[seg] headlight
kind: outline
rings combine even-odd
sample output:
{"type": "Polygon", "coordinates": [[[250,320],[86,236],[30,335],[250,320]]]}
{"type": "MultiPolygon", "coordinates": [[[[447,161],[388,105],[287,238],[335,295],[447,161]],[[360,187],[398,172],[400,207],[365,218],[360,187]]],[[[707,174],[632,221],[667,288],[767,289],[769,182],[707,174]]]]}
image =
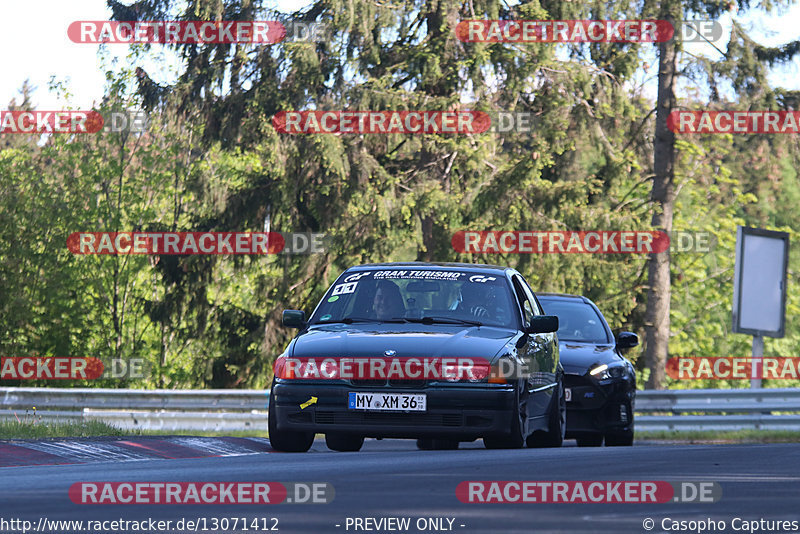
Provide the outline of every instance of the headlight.
{"type": "Polygon", "coordinates": [[[523,364],[522,367],[517,360],[509,356],[503,356],[491,366],[488,378],[488,383],[493,384],[510,384],[522,376],[526,369],[523,364]]]}
{"type": "Polygon", "coordinates": [[[588,373],[597,380],[604,380],[614,378],[621,378],[626,374],[627,368],[625,362],[613,362],[609,364],[603,364],[595,366],[588,373]]]}
{"type": "Polygon", "coordinates": [[[444,363],[449,360],[446,358],[442,360],[442,365],[437,369],[441,374],[441,378],[431,378],[435,381],[443,381],[453,383],[477,383],[486,382],[494,368],[489,363],[489,359],[477,357],[475,358],[456,358],[456,362],[444,363]]]}
{"type": "Polygon", "coordinates": [[[284,379],[295,379],[296,377],[295,369],[291,366],[286,366],[287,356],[284,354],[275,359],[273,366],[273,374],[275,378],[284,379]]]}

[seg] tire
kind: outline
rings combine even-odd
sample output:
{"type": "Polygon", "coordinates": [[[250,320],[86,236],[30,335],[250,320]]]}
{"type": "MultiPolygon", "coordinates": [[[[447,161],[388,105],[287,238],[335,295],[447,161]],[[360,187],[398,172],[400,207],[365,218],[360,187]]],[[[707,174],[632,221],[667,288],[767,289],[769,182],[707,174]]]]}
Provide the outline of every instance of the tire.
{"type": "Polygon", "coordinates": [[[283,452],[307,452],[312,446],[314,439],[314,434],[310,432],[286,431],[277,429],[277,417],[273,409],[274,403],[274,398],[271,392],[270,396],[268,412],[268,427],[270,443],[273,449],[283,452]]]}
{"type": "Polygon", "coordinates": [[[327,447],[332,450],[340,452],[357,452],[362,448],[364,441],[364,436],[354,435],[356,434],[334,433],[327,433],[325,437],[327,447]]]}
{"type": "Polygon", "coordinates": [[[516,400],[516,408],[512,414],[512,423],[509,435],[501,436],[486,436],[483,438],[484,444],[487,449],[517,449],[522,448],[525,443],[525,439],[523,435],[523,423],[519,403],[519,391],[517,391],[516,400]]]}
{"type": "Polygon", "coordinates": [[[558,396],[553,399],[552,405],[549,416],[549,426],[547,432],[539,431],[535,432],[528,437],[526,441],[529,448],[556,448],[562,446],[566,431],[566,402],[564,389],[562,380],[560,378],[557,384],[558,392],[558,396]]]}
{"type": "Polygon", "coordinates": [[[577,443],[578,447],[598,447],[602,446],[604,437],[603,434],[593,434],[588,436],[576,438],[577,443]]]}
{"type": "Polygon", "coordinates": [[[632,446],[634,439],[634,432],[632,428],[631,430],[621,433],[609,433],[605,435],[605,440],[606,446],[632,446]]]}

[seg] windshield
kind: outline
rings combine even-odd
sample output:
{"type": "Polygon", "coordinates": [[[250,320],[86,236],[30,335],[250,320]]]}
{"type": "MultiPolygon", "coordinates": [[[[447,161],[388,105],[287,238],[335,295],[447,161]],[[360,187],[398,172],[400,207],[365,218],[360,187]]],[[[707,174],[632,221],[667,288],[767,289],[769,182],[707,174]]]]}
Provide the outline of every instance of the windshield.
{"type": "Polygon", "coordinates": [[[310,320],[310,324],[322,324],[338,322],[408,322],[485,325],[518,328],[513,311],[511,296],[504,276],[496,274],[427,269],[423,270],[397,270],[353,271],[340,278],[328,291],[310,320]]]}
{"type": "Polygon", "coordinates": [[[611,343],[601,318],[592,306],[580,300],[569,301],[559,300],[551,300],[539,297],[546,314],[558,316],[559,320],[558,338],[562,341],[573,341],[604,344],[611,343]]]}

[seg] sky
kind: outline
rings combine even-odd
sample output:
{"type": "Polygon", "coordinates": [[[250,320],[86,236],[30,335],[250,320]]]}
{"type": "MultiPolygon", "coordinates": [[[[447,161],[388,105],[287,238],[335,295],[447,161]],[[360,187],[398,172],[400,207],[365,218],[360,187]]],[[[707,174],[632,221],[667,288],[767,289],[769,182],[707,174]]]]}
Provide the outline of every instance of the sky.
{"type": "MultiPolygon", "coordinates": [[[[5,108],[13,97],[18,97],[19,88],[27,77],[37,89],[33,96],[33,103],[39,110],[58,110],[68,106],[74,109],[88,109],[102,97],[105,81],[103,69],[115,56],[122,62],[128,53],[127,44],[107,45],[108,58],[102,59],[98,54],[99,45],[77,44],[68,40],[66,30],[69,24],[76,20],[108,20],[110,13],[104,0],[33,0],[18,2],[6,0],[3,4],[3,30],[0,34],[0,50],[3,50],[2,71],[0,78],[0,109],[5,108]],[[72,94],[68,102],[59,99],[56,93],[47,90],[52,76],[72,94]],[[35,33],[25,21],[30,21],[32,12],[40,14],[35,33]]],[[[753,30],[753,34],[762,44],[775,45],[797,39],[800,20],[800,4],[795,4],[785,13],[768,16],[745,14],[737,15],[737,19],[753,30]]],[[[773,71],[770,76],[771,85],[800,90],[800,58],[795,58],[794,62],[773,71]]],[[[273,0],[275,8],[289,13],[308,4],[308,0],[273,0]]],[[[149,64],[143,65],[151,75],[161,67],[152,59],[149,64]]],[[[727,35],[730,25],[729,17],[722,20],[727,35]]],[[[161,59],[169,67],[169,59],[161,59]]],[[[692,51],[708,51],[697,48],[692,51]]],[[[162,77],[153,75],[157,81],[162,77]]]]}

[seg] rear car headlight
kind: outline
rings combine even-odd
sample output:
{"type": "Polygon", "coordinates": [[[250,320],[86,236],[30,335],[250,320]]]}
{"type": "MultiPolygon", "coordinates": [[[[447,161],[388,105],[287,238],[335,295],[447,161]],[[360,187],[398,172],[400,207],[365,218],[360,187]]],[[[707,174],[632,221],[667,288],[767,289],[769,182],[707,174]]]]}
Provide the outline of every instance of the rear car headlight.
{"type": "Polygon", "coordinates": [[[590,375],[597,380],[604,380],[614,378],[621,378],[627,373],[627,367],[625,362],[613,362],[611,363],[598,365],[592,368],[589,372],[590,375]]]}

